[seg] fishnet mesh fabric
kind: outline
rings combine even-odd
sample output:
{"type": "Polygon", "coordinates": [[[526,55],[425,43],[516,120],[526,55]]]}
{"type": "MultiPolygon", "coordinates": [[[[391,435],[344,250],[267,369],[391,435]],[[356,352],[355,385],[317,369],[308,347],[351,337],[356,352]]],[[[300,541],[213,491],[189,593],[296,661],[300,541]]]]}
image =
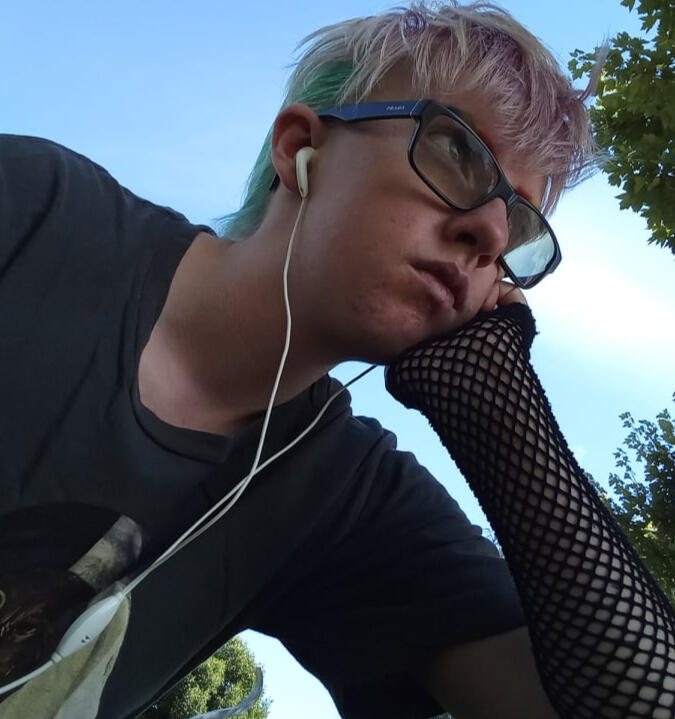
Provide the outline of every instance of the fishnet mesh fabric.
{"type": "Polygon", "coordinates": [[[563,719],[631,718],[670,719],[675,718],[675,615],[667,600],[577,464],[559,430],[543,390],[529,362],[529,350],[534,334],[534,321],[528,308],[517,303],[481,315],[456,334],[412,348],[386,371],[387,388],[398,400],[425,413],[476,495],[499,540],[520,595],[541,680],[554,707],[563,719]]]}

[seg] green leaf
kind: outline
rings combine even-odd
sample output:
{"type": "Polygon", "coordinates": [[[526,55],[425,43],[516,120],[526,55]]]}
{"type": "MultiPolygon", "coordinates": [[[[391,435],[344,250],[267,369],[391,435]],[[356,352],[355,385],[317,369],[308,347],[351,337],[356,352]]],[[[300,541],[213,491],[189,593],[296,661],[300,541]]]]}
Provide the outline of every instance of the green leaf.
{"type": "MultiPolygon", "coordinates": [[[[670,413],[665,409],[656,415],[656,422],[644,419],[636,421],[628,411],[621,415],[623,426],[628,432],[623,444],[614,454],[617,467],[623,471],[623,477],[613,473],[608,477],[613,496],[609,496],[603,491],[599,492],[600,497],[612,513],[668,598],[675,606],[675,430],[670,413]],[[638,476],[635,465],[642,465],[643,479],[638,476]]],[[[593,482],[596,489],[600,486],[593,482]]]]}
{"type": "MultiPolygon", "coordinates": [[[[621,188],[618,196],[620,209],[631,209],[645,218],[650,234],[647,242],[670,249],[675,255],[675,187],[673,162],[675,129],[675,81],[672,39],[675,35],[675,17],[670,0],[640,0],[636,7],[646,32],[656,32],[655,36],[633,36],[625,31],[618,32],[613,39],[596,93],[596,99],[590,110],[593,133],[597,146],[608,152],[610,159],[602,165],[610,184],[621,188]]],[[[594,53],[577,50],[573,53],[570,66],[577,78],[590,69],[594,53]]],[[[623,0],[622,4],[632,11],[636,0],[623,0]]]]}

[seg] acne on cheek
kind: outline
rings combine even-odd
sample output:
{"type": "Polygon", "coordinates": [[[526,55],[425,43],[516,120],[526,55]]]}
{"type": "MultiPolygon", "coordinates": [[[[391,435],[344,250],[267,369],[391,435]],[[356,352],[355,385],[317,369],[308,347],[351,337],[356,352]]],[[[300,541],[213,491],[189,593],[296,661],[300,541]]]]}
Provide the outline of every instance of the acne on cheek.
{"type": "Polygon", "coordinates": [[[406,346],[423,338],[418,336],[428,323],[430,308],[426,306],[422,307],[410,304],[407,298],[402,302],[392,302],[392,290],[387,282],[382,281],[372,287],[375,291],[359,298],[358,302],[354,303],[353,308],[372,330],[382,333],[383,337],[391,336],[392,331],[396,334],[409,334],[412,338],[406,346]]]}

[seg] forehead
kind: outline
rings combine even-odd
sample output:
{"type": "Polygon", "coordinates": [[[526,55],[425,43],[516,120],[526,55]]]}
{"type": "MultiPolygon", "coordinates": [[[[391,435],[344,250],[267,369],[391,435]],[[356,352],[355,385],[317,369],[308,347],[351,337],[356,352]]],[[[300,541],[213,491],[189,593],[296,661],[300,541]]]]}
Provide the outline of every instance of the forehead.
{"type": "Polygon", "coordinates": [[[432,99],[444,105],[457,109],[462,117],[486,143],[495,154],[503,155],[508,153],[508,148],[499,131],[500,122],[491,97],[484,92],[466,87],[440,87],[424,88],[416,87],[412,80],[412,72],[404,65],[399,65],[391,70],[386,76],[379,81],[375,89],[366,99],[370,101],[387,101],[425,99],[432,99]]]}

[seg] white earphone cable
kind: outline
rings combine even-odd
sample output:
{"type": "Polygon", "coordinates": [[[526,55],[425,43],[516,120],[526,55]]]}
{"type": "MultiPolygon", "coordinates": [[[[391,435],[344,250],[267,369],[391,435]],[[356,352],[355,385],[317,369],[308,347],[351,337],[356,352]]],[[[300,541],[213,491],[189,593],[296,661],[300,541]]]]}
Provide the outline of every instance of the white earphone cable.
{"type": "Polygon", "coordinates": [[[284,303],[286,319],[286,328],[284,345],[276,376],[266,410],[256,452],[251,469],[247,475],[224,497],[212,507],[196,522],[192,525],[148,567],[122,590],[125,595],[129,593],[153,571],[177,551],[192,541],[226,513],[239,498],[252,478],[257,472],[272,410],[289,350],[292,325],[292,320],[288,288],[288,274],[292,249],[297,229],[304,212],[306,199],[303,198],[289,239],[282,276],[284,303]],[[197,532],[199,526],[225,502],[236,491],[234,499],[210,522],[197,532]]]}
{"type": "Polygon", "coordinates": [[[292,324],[291,310],[288,289],[288,276],[291,254],[296,232],[304,211],[305,201],[303,197],[288,244],[283,273],[283,286],[286,321],[285,342],[272,391],[268,403],[255,456],[249,473],[193,524],[155,560],[124,587],[112,595],[99,600],[88,607],[86,611],[72,623],[50,660],[32,672],[0,688],[0,695],[17,688],[42,673],[51,666],[91,641],[101,633],[112,619],[125,596],[129,594],[155,570],[176,553],[188,545],[222,518],[238,500],[254,476],[296,445],[316,426],[332,402],[348,387],[377,366],[371,365],[330,396],[313,421],[290,443],[261,463],[261,456],[272,410],[289,350],[292,324]]]}
{"type": "Polygon", "coordinates": [[[332,402],[352,384],[376,367],[372,365],[352,379],[330,397],[310,424],[291,442],[261,464],[260,459],[272,409],[289,349],[292,323],[290,303],[288,291],[288,273],[295,234],[304,211],[305,199],[303,199],[289,240],[283,274],[283,285],[287,324],[285,343],[272,392],[268,404],[255,457],[251,469],[247,475],[192,525],[148,567],[121,590],[124,595],[128,594],[152,572],[171,557],[198,537],[222,518],[238,500],[254,476],[296,445],[311,431],[325,413],[332,402]],[[217,514],[207,521],[216,511],[217,514]],[[232,497],[230,502],[223,506],[232,497]]]}
{"type": "Polygon", "coordinates": [[[348,382],[330,397],[310,424],[291,442],[257,467],[255,472],[251,472],[244,478],[211,508],[188,530],[151,565],[144,572],[139,575],[122,590],[123,594],[127,594],[136,586],[152,571],[161,565],[173,555],[186,546],[221,519],[239,498],[250,482],[253,476],[264,469],[300,442],[314,427],[325,413],[332,402],[352,384],[374,369],[377,365],[371,365],[348,382]],[[220,512],[201,527],[198,526],[223,505],[236,492],[236,496],[220,512]]]}
{"type": "Polygon", "coordinates": [[[0,695],[9,692],[34,678],[42,673],[55,663],[51,658],[50,660],[33,671],[6,685],[0,687],[0,695]]]}

